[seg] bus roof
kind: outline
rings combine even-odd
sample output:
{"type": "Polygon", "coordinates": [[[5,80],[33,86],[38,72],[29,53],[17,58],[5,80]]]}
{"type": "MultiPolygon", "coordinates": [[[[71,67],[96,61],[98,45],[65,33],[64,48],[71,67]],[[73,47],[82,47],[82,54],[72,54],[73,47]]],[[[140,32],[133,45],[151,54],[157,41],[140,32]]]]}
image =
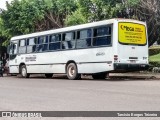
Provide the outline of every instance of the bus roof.
{"type": "Polygon", "coordinates": [[[67,32],[68,30],[68,32],[73,30],[77,30],[81,29],[94,27],[103,25],[112,24],[116,21],[131,22],[135,22],[141,24],[145,24],[144,22],[131,19],[118,18],[114,18],[114,19],[105,20],[96,22],[89,23],[78,25],[67,27],[61,28],[50,30],[39,32],[37,32],[29,34],[17,36],[11,38],[11,41],[15,40],[19,40],[22,39],[34,37],[46,35],[57,33],[67,32]]]}

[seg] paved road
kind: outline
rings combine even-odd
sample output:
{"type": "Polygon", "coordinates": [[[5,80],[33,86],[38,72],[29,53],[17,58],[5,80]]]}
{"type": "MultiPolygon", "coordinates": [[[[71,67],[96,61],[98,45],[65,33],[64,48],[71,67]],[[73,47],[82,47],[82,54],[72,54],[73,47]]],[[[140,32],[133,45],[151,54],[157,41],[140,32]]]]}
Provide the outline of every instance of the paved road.
{"type": "Polygon", "coordinates": [[[137,111],[149,110],[152,111],[160,111],[160,80],[140,79],[118,79],[114,78],[107,80],[93,80],[89,79],[81,80],[71,80],[59,78],[53,79],[48,79],[41,77],[33,77],[28,79],[24,79],[19,77],[13,76],[15,77],[0,77],[0,111],[4,110],[8,111],[9,110],[24,111],[31,110],[46,111],[44,110],[51,111],[95,111],[137,111]]]}

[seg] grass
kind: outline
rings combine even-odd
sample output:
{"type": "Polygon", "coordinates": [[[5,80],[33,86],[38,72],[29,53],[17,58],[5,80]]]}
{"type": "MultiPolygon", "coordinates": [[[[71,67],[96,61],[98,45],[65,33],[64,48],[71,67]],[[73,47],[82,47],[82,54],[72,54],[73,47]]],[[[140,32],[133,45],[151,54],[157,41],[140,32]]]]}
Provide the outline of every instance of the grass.
{"type": "Polygon", "coordinates": [[[160,62],[160,53],[149,57],[149,61],[154,62],[160,62]]]}
{"type": "Polygon", "coordinates": [[[153,49],[160,48],[160,46],[158,44],[157,46],[153,46],[149,47],[149,49],[153,49]]]}

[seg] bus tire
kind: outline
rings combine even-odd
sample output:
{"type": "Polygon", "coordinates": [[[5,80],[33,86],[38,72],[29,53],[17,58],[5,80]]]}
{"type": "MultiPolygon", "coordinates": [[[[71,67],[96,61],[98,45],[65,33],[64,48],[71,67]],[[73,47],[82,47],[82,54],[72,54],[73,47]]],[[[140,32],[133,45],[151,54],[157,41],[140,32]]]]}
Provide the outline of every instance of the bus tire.
{"type": "Polygon", "coordinates": [[[21,70],[21,76],[24,78],[29,78],[30,74],[27,73],[27,69],[25,65],[22,65],[21,70]]]}
{"type": "Polygon", "coordinates": [[[80,79],[80,74],[78,74],[78,72],[77,67],[75,63],[69,63],[67,66],[67,75],[68,79],[73,80],[80,79]]]}
{"type": "Polygon", "coordinates": [[[99,73],[97,74],[92,74],[92,78],[95,79],[105,79],[107,75],[108,78],[108,73],[99,73]]]}
{"type": "Polygon", "coordinates": [[[48,78],[52,78],[53,74],[45,74],[45,77],[48,78]]]}

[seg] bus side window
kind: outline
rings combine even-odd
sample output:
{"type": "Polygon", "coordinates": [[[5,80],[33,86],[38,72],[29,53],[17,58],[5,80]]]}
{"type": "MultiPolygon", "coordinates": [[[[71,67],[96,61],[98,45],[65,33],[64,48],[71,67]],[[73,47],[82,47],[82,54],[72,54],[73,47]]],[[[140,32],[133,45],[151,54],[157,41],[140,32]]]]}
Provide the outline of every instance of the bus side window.
{"type": "Polygon", "coordinates": [[[87,48],[91,46],[91,42],[92,30],[91,29],[87,29],[85,30],[77,31],[77,41],[76,48],[87,48]]]}
{"type": "Polygon", "coordinates": [[[30,38],[28,39],[27,40],[27,53],[31,53],[36,52],[36,46],[37,38],[30,38]]]}
{"type": "Polygon", "coordinates": [[[54,35],[50,35],[49,40],[50,44],[49,42],[49,50],[59,50],[61,47],[61,34],[56,34],[54,35]]]}
{"type": "Polygon", "coordinates": [[[48,36],[40,36],[42,37],[38,37],[38,44],[36,46],[36,51],[38,52],[47,51],[48,49],[48,36]]]}
{"type": "Polygon", "coordinates": [[[75,47],[75,32],[69,32],[67,33],[63,33],[62,42],[62,49],[74,49],[75,47]]]}
{"type": "Polygon", "coordinates": [[[109,26],[106,27],[102,26],[103,27],[95,28],[93,29],[94,33],[93,38],[93,46],[102,46],[111,45],[111,27],[109,26]]]}
{"type": "Polygon", "coordinates": [[[19,53],[20,54],[26,53],[26,40],[20,40],[19,43],[19,51],[18,49],[19,53]]]}

